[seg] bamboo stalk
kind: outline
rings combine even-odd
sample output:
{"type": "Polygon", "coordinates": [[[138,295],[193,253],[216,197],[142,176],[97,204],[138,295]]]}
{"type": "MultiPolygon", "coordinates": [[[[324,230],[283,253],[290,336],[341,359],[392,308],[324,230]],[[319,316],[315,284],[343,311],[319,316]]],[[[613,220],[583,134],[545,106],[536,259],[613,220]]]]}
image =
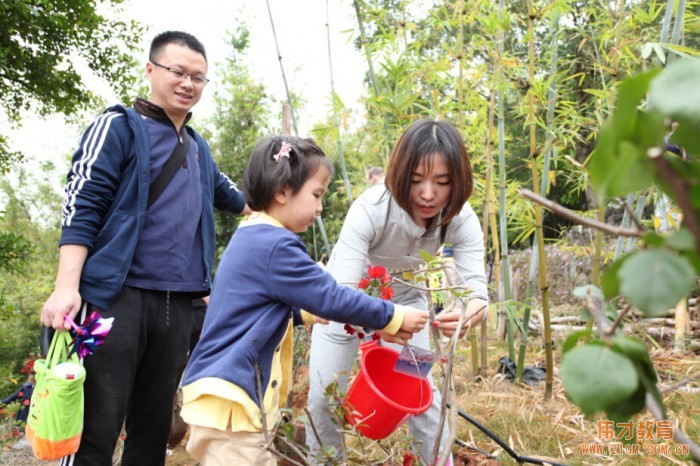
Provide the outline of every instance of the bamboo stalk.
{"type": "MultiPolygon", "coordinates": [[[[353,4],[355,9],[357,19],[360,32],[360,36],[363,49],[364,49],[371,81],[373,86],[375,97],[379,98],[380,94],[379,87],[372,62],[371,54],[367,46],[368,43],[366,35],[360,7],[358,0],[353,0],[353,4]]],[[[385,164],[388,160],[388,154],[387,145],[385,142],[382,146],[383,158],[385,164]]],[[[385,135],[389,135],[389,126],[385,115],[383,115],[383,119],[385,135]]]]}
{"type": "MultiPolygon", "coordinates": [[[[464,52],[464,0],[460,0],[457,4],[459,20],[458,63],[459,63],[457,88],[458,94],[458,124],[461,129],[463,122],[463,74],[464,52]]],[[[484,238],[487,238],[486,234],[484,238]]]]}
{"type": "MultiPolygon", "coordinates": [[[[341,170],[348,200],[349,202],[353,201],[352,193],[347,171],[343,150],[341,138],[340,126],[337,112],[334,105],[333,112],[333,118],[336,131],[337,147],[339,158],[341,166],[341,170]]],[[[328,0],[326,0],[326,19],[327,39],[328,57],[331,91],[334,96],[335,94],[332,58],[332,53],[330,35],[330,27],[329,4],[328,0]]]]}
{"type": "MultiPolygon", "coordinates": [[[[511,291],[508,258],[507,222],[506,213],[506,174],[505,151],[505,128],[504,93],[505,81],[500,61],[503,57],[504,45],[503,31],[499,31],[498,36],[498,68],[496,73],[498,85],[498,128],[499,150],[499,199],[500,237],[502,269],[503,296],[502,305],[511,299],[511,291]]],[[[510,319],[506,319],[505,327],[508,343],[509,355],[511,360],[515,360],[515,354],[513,336],[513,325],[510,319]]],[[[499,0],[499,10],[503,11],[503,0],[499,0]]]]}
{"type": "MultiPolygon", "coordinates": [[[[685,297],[675,308],[675,317],[676,321],[674,339],[674,351],[678,353],[686,352],[688,336],[690,331],[689,324],[689,316],[685,297]]],[[[680,43],[680,39],[683,27],[686,2],[685,0],[678,0],[676,15],[674,22],[674,26],[671,38],[671,43],[676,45],[680,43]]],[[[675,53],[669,52],[667,64],[673,63],[678,57],[675,53]]],[[[664,202],[664,206],[668,205],[670,201],[664,202]]],[[[662,193],[665,201],[668,197],[662,193]]]]}
{"type": "MultiPolygon", "coordinates": [[[[494,269],[496,269],[496,257],[499,258],[498,270],[496,270],[496,283],[500,282],[500,257],[498,254],[498,240],[495,216],[497,211],[494,207],[495,202],[493,196],[493,174],[494,170],[493,147],[493,136],[496,98],[496,92],[495,85],[492,85],[490,92],[490,99],[487,120],[486,155],[485,192],[484,196],[482,229],[484,237],[485,262],[487,260],[488,252],[489,230],[490,222],[493,226],[493,233],[492,243],[494,254],[494,269]]],[[[485,375],[487,368],[487,349],[488,345],[487,330],[488,320],[483,318],[481,326],[481,361],[480,374],[485,375]]]]}
{"type": "Polygon", "coordinates": [[[271,9],[269,4],[269,0],[266,0],[267,8],[272,30],[274,40],[275,44],[282,77],[286,95],[290,108],[291,113],[292,125],[294,131],[294,135],[297,136],[299,135],[298,128],[293,106],[284,68],[282,61],[282,56],[280,50],[273,19],[271,9]]]}
{"type": "MultiPolygon", "coordinates": [[[[678,0],[678,3],[676,7],[676,17],[674,21],[674,26],[671,38],[671,44],[677,45],[679,44],[683,28],[684,20],[684,16],[686,5],[686,0],[678,0]]],[[[667,65],[672,63],[678,59],[678,55],[673,52],[669,52],[667,61],[667,65]]]]}
{"type": "MultiPolygon", "coordinates": [[[[542,311],[543,315],[545,355],[547,370],[545,382],[545,400],[550,400],[552,395],[553,381],[553,358],[552,353],[553,347],[550,323],[549,294],[548,292],[546,260],[545,255],[543,229],[543,216],[542,207],[536,204],[535,207],[536,235],[538,246],[540,286],[542,298],[542,311]]],[[[534,20],[535,16],[532,0],[528,0],[529,69],[529,80],[530,84],[529,95],[529,127],[530,157],[529,161],[531,167],[533,188],[537,195],[539,190],[539,176],[537,164],[536,128],[534,84],[535,78],[534,20]]]]}
{"type": "MultiPolygon", "coordinates": [[[[551,79],[548,91],[548,105],[546,121],[547,132],[545,146],[545,155],[543,167],[543,173],[540,190],[541,195],[545,196],[548,191],[550,166],[552,151],[553,137],[553,133],[552,129],[554,118],[556,99],[556,78],[558,67],[558,42],[559,20],[559,12],[555,11],[553,19],[552,54],[552,58],[550,66],[550,75],[551,79]]],[[[535,237],[533,243],[528,282],[526,292],[525,305],[523,319],[523,328],[527,330],[529,322],[536,269],[536,258],[539,257],[539,247],[535,237]]],[[[527,345],[527,332],[523,332],[520,336],[520,345],[515,380],[521,380],[527,345]]]]}
{"type": "MultiPolygon", "coordinates": [[[[404,44],[404,51],[406,58],[406,63],[410,63],[410,51],[408,39],[407,35],[407,31],[406,4],[405,0],[399,3],[399,8],[400,8],[403,26],[402,29],[402,36],[404,44]]],[[[414,86],[414,79],[412,73],[412,69],[410,66],[408,69],[408,87],[411,92],[413,92],[414,86]]],[[[412,115],[415,112],[414,103],[412,103],[409,111],[412,115]]]]}
{"type": "MultiPolygon", "coordinates": [[[[619,259],[622,254],[624,243],[625,237],[618,237],[616,242],[616,246],[613,260],[619,259]]],[[[623,218],[620,224],[621,228],[629,228],[631,221],[629,209],[625,209],[623,214],[623,218]]],[[[631,193],[627,195],[625,202],[629,207],[634,204],[636,198],[635,194],[631,193]]]]}

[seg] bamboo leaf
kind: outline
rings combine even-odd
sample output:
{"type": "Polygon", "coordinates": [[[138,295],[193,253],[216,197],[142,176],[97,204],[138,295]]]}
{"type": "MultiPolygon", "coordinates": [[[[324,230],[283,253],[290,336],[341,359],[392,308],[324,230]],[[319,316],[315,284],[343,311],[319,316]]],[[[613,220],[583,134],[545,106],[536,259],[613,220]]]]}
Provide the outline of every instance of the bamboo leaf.
{"type": "Polygon", "coordinates": [[[696,49],[691,48],[676,44],[664,43],[658,43],[657,46],[662,49],[665,48],[687,58],[695,58],[700,56],[700,51],[696,49]]]}
{"type": "Polygon", "coordinates": [[[660,44],[654,44],[652,47],[659,60],[662,64],[666,64],[666,56],[664,51],[660,44]]]}

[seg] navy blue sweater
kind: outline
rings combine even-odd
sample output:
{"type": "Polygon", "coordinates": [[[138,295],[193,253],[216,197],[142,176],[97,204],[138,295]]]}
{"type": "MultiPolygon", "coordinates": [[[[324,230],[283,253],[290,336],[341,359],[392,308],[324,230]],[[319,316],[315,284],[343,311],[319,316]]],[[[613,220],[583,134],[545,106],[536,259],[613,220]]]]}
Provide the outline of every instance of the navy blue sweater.
{"type": "Polygon", "coordinates": [[[200,340],[190,358],[182,384],[185,388],[200,379],[213,377],[227,381],[243,389],[256,405],[260,403],[256,388],[255,364],[260,364],[262,387],[268,387],[273,356],[287,329],[295,307],[327,319],[381,330],[391,322],[394,312],[394,303],[372,298],[358,291],[337,284],[335,280],[312,260],[299,237],[284,228],[267,224],[240,226],[233,236],[219,264],[200,340]]]}

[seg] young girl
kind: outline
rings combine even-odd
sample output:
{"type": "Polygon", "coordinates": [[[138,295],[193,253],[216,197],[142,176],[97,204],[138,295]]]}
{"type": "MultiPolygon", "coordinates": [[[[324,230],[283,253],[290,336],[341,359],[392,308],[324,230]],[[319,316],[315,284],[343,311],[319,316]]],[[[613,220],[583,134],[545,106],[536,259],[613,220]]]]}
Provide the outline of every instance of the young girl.
{"type": "MultiPolygon", "coordinates": [[[[385,184],[368,189],[352,204],[326,269],[344,286],[355,287],[369,264],[385,266],[392,275],[419,268],[425,263],[419,254],[420,249],[434,254],[443,243],[453,244],[454,260],[461,277],[472,291],[465,316],[470,317],[463,329],[476,326],[484,316],[487,299],[487,288],[483,259],[483,236],[478,219],[467,201],[473,191],[472,171],[462,138],[456,129],[446,121],[425,120],[416,121],[401,136],[392,153],[388,164],[385,184]]],[[[324,445],[334,445],[340,453],[340,435],[330,417],[324,394],[326,385],[338,379],[341,391],[346,389],[348,375],[359,344],[357,337],[348,335],[340,324],[313,328],[309,370],[310,378],[309,407],[316,430],[324,445]]],[[[433,390],[433,404],[427,412],[409,420],[409,431],[421,444],[419,453],[423,464],[432,464],[435,458],[431,458],[438,429],[441,401],[440,391],[430,379],[433,390]]],[[[427,310],[427,302],[423,292],[410,287],[395,285],[394,302],[427,310]]],[[[459,305],[455,310],[444,312],[434,324],[448,337],[455,331],[461,310],[459,305]]],[[[427,328],[411,339],[411,345],[429,349],[429,333],[427,328]]],[[[306,438],[313,452],[319,448],[314,431],[308,425],[306,438]]],[[[382,332],[382,339],[399,343],[396,337],[382,332]]],[[[446,424],[441,439],[442,446],[447,440],[449,432],[446,424]]]]}
{"type": "Polygon", "coordinates": [[[266,448],[264,429],[272,429],[278,419],[278,408],[285,399],[289,388],[292,357],[292,318],[302,308],[323,318],[378,329],[388,334],[400,333],[404,340],[423,328],[428,320],[428,312],[392,304],[341,286],[311,259],[302,241],[294,233],[305,232],[322,210],[321,202],[332,175],[332,163],[312,140],[292,137],[276,137],[261,141],[253,151],[244,174],[244,196],[247,204],[254,212],[237,228],[219,264],[200,341],[192,354],[184,375],[182,417],[192,426],[187,451],[205,466],[226,464],[275,465],[277,460],[266,448]]]}

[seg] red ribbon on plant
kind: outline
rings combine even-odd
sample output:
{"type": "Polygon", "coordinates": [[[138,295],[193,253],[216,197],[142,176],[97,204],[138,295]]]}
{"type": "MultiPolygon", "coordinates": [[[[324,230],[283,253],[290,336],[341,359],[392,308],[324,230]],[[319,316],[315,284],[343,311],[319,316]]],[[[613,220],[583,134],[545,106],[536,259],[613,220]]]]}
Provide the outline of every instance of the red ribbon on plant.
{"type": "Polygon", "coordinates": [[[93,312],[83,323],[80,327],[66,314],[65,319],[69,322],[75,334],[72,342],[73,346],[69,356],[76,352],[80,359],[96,351],[98,346],[102,344],[112,327],[114,317],[108,318],[102,318],[99,313],[93,312]]]}

